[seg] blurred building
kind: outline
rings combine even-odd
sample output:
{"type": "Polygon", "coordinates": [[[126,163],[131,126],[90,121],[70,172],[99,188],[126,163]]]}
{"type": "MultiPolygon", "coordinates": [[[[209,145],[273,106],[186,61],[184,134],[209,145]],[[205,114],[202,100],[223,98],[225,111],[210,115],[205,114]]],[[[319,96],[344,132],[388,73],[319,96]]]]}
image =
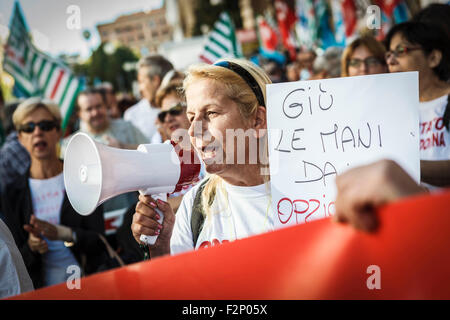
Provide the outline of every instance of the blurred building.
{"type": "Polygon", "coordinates": [[[264,15],[264,13],[268,11],[274,13],[273,0],[239,0],[240,11],[243,24],[243,28],[249,30],[256,28],[256,16],[260,15],[264,15]]]}
{"type": "Polygon", "coordinates": [[[189,38],[193,36],[193,32],[196,20],[195,13],[195,9],[196,1],[188,0],[168,0],[168,2],[175,2],[178,8],[179,16],[179,23],[183,33],[184,37],[189,38]]]}
{"type": "Polygon", "coordinates": [[[164,42],[172,40],[172,27],[167,23],[166,16],[166,11],[163,6],[161,9],[152,10],[147,12],[140,12],[121,16],[111,23],[97,25],[97,29],[99,33],[102,42],[117,42],[124,46],[130,47],[144,55],[153,52],[157,52],[159,45],[164,42]]]}
{"type": "MultiPolygon", "coordinates": [[[[167,4],[172,3],[171,7],[176,7],[178,11],[180,25],[184,35],[187,38],[192,37],[197,18],[195,14],[195,11],[200,1],[209,1],[213,5],[221,5],[222,2],[227,0],[217,0],[213,1],[209,0],[166,0],[167,4]]],[[[262,14],[267,10],[273,10],[273,0],[238,0],[243,25],[243,29],[250,30],[254,29],[256,26],[256,22],[255,17],[260,14],[262,14]]]]}

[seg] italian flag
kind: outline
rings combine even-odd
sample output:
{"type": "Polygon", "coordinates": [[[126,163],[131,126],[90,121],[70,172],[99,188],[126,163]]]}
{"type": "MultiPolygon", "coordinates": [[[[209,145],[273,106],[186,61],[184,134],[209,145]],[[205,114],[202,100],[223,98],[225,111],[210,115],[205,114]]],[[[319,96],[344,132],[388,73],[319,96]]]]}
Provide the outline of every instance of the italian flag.
{"type": "Polygon", "coordinates": [[[10,33],[6,44],[3,64],[4,70],[11,74],[15,81],[15,85],[25,97],[39,96],[53,101],[60,106],[63,122],[61,127],[65,128],[71,115],[76,98],[81,86],[81,82],[62,61],[53,58],[46,54],[41,52],[32,44],[28,29],[22,11],[18,2],[15,2],[14,10],[10,25],[10,33]]]}
{"type": "Polygon", "coordinates": [[[222,12],[219,18],[215,23],[213,29],[210,33],[206,42],[203,50],[200,55],[200,59],[205,62],[211,64],[217,60],[223,58],[238,58],[243,56],[240,44],[236,37],[235,28],[233,23],[228,13],[222,12]]]}

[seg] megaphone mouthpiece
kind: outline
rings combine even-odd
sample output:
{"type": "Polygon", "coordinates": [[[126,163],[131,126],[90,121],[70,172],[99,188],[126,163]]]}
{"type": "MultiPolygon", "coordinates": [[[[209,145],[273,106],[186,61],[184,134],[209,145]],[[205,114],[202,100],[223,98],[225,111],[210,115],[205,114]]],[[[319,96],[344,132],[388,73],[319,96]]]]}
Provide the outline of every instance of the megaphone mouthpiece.
{"type": "Polygon", "coordinates": [[[182,186],[193,182],[198,176],[200,169],[200,162],[193,150],[188,151],[184,150],[178,145],[174,143],[150,144],[140,145],[137,150],[127,150],[110,147],[94,141],[90,136],[84,133],[77,133],[71,139],[66,149],[64,165],[64,181],[69,200],[75,210],[82,215],[88,215],[94,211],[96,207],[108,199],[126,192],[139,191],[144,194],[151,194],[170,193],[181,190],[182,186]]]}

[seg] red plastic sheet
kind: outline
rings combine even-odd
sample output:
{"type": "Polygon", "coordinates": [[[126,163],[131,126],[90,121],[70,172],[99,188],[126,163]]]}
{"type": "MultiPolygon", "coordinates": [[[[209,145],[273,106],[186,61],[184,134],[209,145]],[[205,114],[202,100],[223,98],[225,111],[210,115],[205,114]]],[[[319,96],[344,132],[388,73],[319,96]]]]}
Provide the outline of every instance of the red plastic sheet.
{"type": "Polygon", "coordinates": [[[171,257],[166,257],[131,265],[81,279],[81,288],[69,290],[66,283],[17,296],[16,299],[233,299],[450,299],[450,191],[439,195],[430,195],[412,198],[386,206],[379,211],[381,225],[377,234],[368,234],[355,230],[349,226],[335,223],[328,219],[292,227],[214,247],[171,257]],[[368,289],[368,278],[374,275],[371,265],[379,266],[380,289],[368,289]]]}

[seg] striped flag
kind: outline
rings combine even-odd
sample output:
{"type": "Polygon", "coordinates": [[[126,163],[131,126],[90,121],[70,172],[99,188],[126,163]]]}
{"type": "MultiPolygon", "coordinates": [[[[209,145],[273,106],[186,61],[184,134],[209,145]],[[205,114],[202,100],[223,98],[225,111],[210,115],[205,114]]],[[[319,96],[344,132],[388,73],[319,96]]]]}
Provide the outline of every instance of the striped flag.
{"type": "Polygon", "coordinates": [[[16,0],[10,26],[10,32],[7,43],[5,47],[4,64],[4,70],[11,74],[15,81],[15,86],[24,97],[39,96],[52,100],[60,106],[63,122],[61,127],[65,128],[72,112],[75,100],[81,84],[78,78],[74,76],[69,68],[61,61],[53,58],[41,52],[32,44],[27,25],[18,2],[16,0]]]}
{"type": "Polygon", "coordinates": [[[241,46],[236,37],[234,25],[228,13],[222,12],[218,20],[214,25],[213,29],[210,33],[203,50],[200,55],[200,59],[205,62],[211,64],[221,58],[239,58],[243,56],[241,46]]]}
{"type": "Polygon", "coordinates": [[[293,8],[290,7],[287,2],[280,0],[275,0],[275,6],[277,19],[280,33],[284,47],[288,50],[291,59],[293,62],[296,58],[296,42],[292,33],[297,19],[293,8]]]}

